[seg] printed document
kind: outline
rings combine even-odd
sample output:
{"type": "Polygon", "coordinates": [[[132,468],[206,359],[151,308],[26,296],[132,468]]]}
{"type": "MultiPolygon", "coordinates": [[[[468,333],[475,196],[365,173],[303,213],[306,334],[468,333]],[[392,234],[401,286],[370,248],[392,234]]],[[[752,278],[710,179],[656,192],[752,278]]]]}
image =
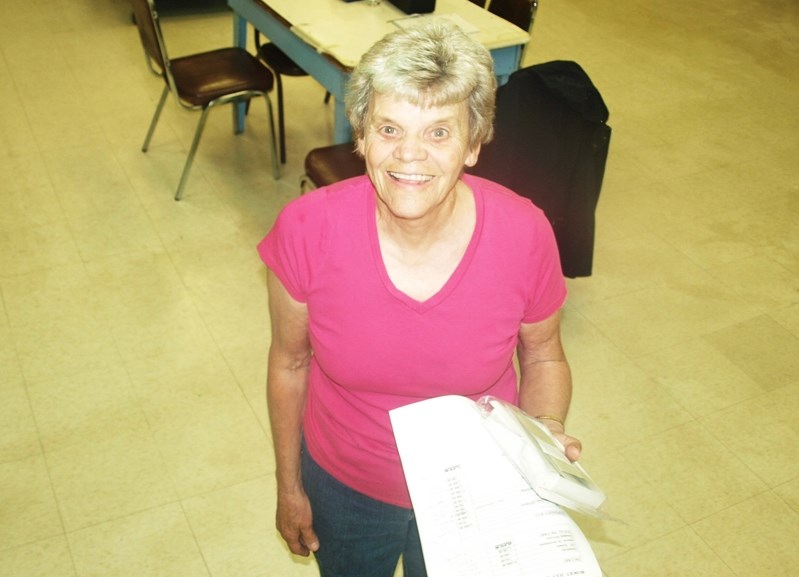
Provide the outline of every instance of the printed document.
{"type": "Polygon", "coordinates": [[[601,577],[600,568],[587,540],[571,517],[556,504],[538,496],[484,425],[481,410],[473,400],[459,396],[445,396],[419,402],[390,411],[390,416],[417,520],[429,577],[601,577]]]}

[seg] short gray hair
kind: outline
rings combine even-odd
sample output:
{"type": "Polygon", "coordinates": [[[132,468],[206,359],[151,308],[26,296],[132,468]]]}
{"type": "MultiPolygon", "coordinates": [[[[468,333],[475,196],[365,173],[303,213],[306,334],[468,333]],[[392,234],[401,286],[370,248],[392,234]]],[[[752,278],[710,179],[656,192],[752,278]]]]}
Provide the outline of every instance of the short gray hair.
{"type": "Polygon", "coordinates": [[[464,33],[458,26],[442,19],[434,19],[430,23],[392,32],[373,45],[353,71],[347,87],[346,107],[355,140],[363,138],[369,112],[370,101],[375,93],[395,96],[420,106],[440,106],[467,101],[469,112],[469,144],[471,148],[490,141],[493,135],[496,83],[491,55],[487,49],[464,33]]]}

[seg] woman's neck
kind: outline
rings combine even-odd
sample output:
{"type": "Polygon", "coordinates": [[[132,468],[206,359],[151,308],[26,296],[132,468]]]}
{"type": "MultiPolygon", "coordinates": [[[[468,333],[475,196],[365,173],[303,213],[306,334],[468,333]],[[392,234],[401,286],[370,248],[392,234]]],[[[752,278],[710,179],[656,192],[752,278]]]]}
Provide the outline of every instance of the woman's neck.
{"type": "Polygon", "coordinates": [[[410,251],[425,251],[457,236],[465,222],[474,221],[474,201],[471,190],[463,183],[459,181],[450,195],[433,211],[421,218],[411,219],[406,219],[398,217],[392,213],[378,200],[377,209],[377,223],[378,233],[381,238],[387,240],[410,251]]]}
{"type": "Polygon", "coordinates": [[[471,189],[463,183],[446,210],[438,211],[434,218],[405,222],[392,217],[382,218],[378,210],[377,229],[381,255],[387,274],[396,288],[417,301],[423,302],[441,290],[460,264],[473,236],[476,220],[476,203],[471,189]]]}

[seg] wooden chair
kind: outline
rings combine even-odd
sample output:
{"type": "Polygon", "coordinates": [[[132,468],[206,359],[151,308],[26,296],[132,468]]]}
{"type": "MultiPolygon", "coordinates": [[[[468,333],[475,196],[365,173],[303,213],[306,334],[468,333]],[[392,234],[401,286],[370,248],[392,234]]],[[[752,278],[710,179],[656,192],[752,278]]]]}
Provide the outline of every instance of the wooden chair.
{"type": "Polygon", "coordinates": [[[356,152],[353,142],[316,148],[310,151],[305,157],[305,174],[301,177],[300,184],[301,192],[303,193],[314,188],[325,186],[345,179],[364,174],[366,171],[365,160],[356,152]]]}
{"type": "Polygon", "coordinates": [[[263,96],[266,102],[270,126],[270,141],[273,178],[280,179],[280,171],[276,149],[274,124],[271,102],[268,94],[274,83],[273,75],[260,61],[242,48],[230,47],[170,59],[167,52],[157,13],[152,0],[131,0],[135,18],[148,66],[153,73],[163,78],[165,84],[142,148],[143,153],[147,151],[162,110],[169,93],[173,94],[179,106],[191,110],[200,110],[201,114],[175,196],[175,200],[181,199],[208,115],[212,108],[226,103],[247,102],[256,96],[263,96]]]}

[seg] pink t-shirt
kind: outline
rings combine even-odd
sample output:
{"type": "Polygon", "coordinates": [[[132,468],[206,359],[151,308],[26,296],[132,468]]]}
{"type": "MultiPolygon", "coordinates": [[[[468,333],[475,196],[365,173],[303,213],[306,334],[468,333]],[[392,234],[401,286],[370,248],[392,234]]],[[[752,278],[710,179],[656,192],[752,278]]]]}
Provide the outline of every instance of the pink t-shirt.
{"type": "Polygon", "coordinates": [[[517,403],[517,376],[512,362],[520,324],[542,321],[561,308],[567,294],[552,229],[542,212],[529,201],[498,185],[469,174],[462,177],[474,192],[477,218],[474,232],[463,259],[445,286],[427,301],[418,302],[393,287],[382,260],[377,234],[375,192],[367,176],[353,178],[299,197],[284,208],[271,231],[257,247],[262,258],[295,300],[308,304],[312,357],[303,432],[312,457],[329,473],[348,486],[374,499],[404,507],[411,506],[387,411],[426,398],[456,393],[475,399],[487,394],[517,403]]]}

